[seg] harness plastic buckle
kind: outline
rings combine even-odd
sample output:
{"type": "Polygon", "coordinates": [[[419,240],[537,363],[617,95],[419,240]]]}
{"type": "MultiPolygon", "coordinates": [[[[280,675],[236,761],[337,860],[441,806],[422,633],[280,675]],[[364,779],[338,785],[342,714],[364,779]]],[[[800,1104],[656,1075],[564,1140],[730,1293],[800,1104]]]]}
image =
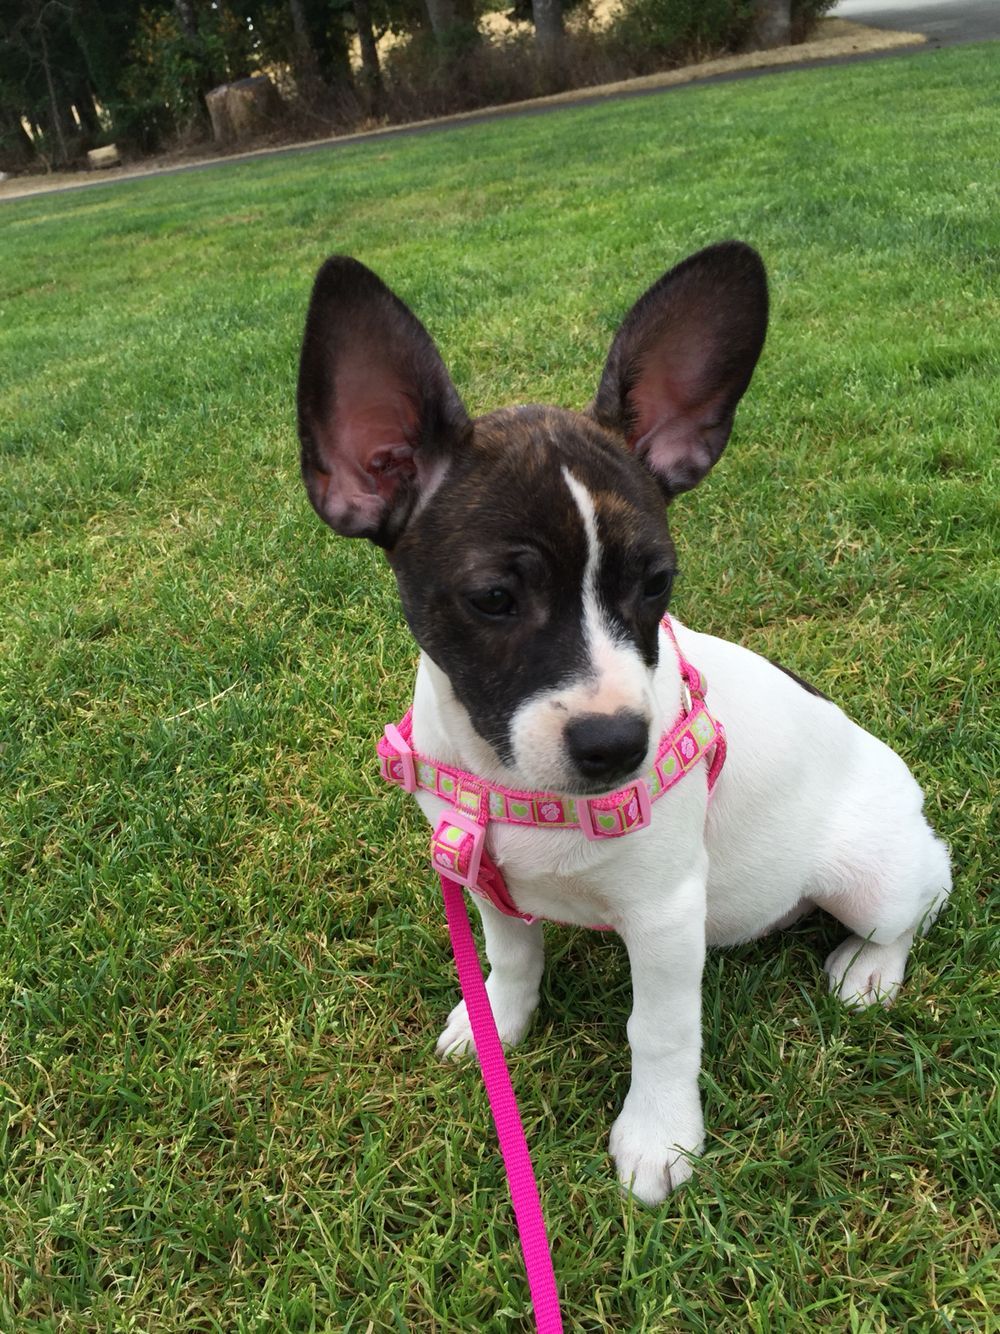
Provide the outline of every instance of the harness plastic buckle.
{"type": "Polygon", "coordinates": [[[603,811],[598,807],[598,818],[595,822],[592,798],[577,801],[577,817],[581,830],[586,838],[591,841],[613,838],[647,827],[651,820],[651,801],[648,783],[643,777],[634,782],[634,800],[637,810],[632,815],[632,802],[625,806],[625,827],[620,829],[617,811],[603,811]],[[608,827],[601,822],[600,815],[614,815],[613,827],[608,827]]]}
{"type": "Polygon", "coordinates": [[[683,712],[685,717],[691,714],[693,707],[693,700],[691,688],[687,680],[682,678],[681,693],[681,699],[683,712]]]}
{"type": "Polygon", "coordinates": [[[387,724],[384,729],[385,740],[396,754],[387,766],[392,781],[397,781],[407,793],[414,793],[417,789],[417,780],[412,750],[395,724],[387,724]],[[399,771],[397,775],[395,761],[399,762],[399,771]]]}
{"type": "Polygon", "coordinates": [[[452,808],[443,815],[434,830],[431,840],[431,858],[435,871],[471,889],[477,888],[480,868],[485,842],[486,828],[471,817],[456,809],[452,808]]]}

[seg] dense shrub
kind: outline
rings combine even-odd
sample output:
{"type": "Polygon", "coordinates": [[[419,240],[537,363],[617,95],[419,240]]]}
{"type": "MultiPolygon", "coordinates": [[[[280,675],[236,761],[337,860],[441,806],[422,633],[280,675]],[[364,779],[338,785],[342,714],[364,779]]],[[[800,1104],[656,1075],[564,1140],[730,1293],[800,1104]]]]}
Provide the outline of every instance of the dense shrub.
{"type": "Polygon", "coordinates": [[[838,0],[791,0],[791,22],[793,43],[806,40],[810,35],[817,22],[833,8],[838,0]]]}
{"type": "Polygon", "coordinates": [[[531,31],[517,33],[503,41],[483,41],[466,50],[458,60],[446,63],[431,40],[417,38],[392,50],[384,59],[385,113],[390,120],[415,119],[530,99],[575,87],[585,87],[621,79],[656,68],[654,53],[630,51],[617,37],[583,30],[568,33],[559,65],[539,58],[531,31]]]}
{"type": "MultiPolygon", "coordinates": [[[[559,65],[537,59],[532,29],[527,25],[504,40],[484,40],[463,50],[459,57],[438,47],[426,33],[395,48],[384,57],[385,113],[389,120],[415,119],[517,101],[572,88],[612,82],[746,47],[752,39],[755,10],[754,0],[626,0],[620,14],[605,31],[594,31],[581,16],[568,30],[559,65]]],[[[795,40],[801,40],[836,0],[793,0],[792,17],[795,40]]]]}
{"type": "MultiPolygon", "coordinates": [[[[389,120],[417,119],[527,99],[568,89],[621,80],[748,46],[752,42],[755,11],[755,0],[628,0],[609,29],[594,32],[582,15],[570,25],[559,65],[537,59],[532,28],[527,24],[503,40],[482,40],[455,53],[435,44],[429,33],[420,34],[390,51],[383,59],[385,86],[384,113],[389,120]]],[[[793,40],[803,40],[836,0],[792,0],[793,40]]]]}
{"type": "Polygon", "coordinates": [[[627,0],[622,12],[614,27],[618,39],[630,48],[639,49],[646,47],[673,61],[737,49],[747,41],[752,32],[755,10],[754,0],[627,0]]]}
{"type": "Polygon", "coordinates": [[[198,30],[195,35],[184,32],[174,13],[142,9],[138,27],[130,52],[130,61],[121,80],[121,97],[113,102],[111,109],[117,137],[149,148],[160,142],[169,133],[182,138],[204,130],[206,118],[204,94],[218,83],[250,73],[253,53],[246,29],[222,5],[198,12],[198,30]]]}

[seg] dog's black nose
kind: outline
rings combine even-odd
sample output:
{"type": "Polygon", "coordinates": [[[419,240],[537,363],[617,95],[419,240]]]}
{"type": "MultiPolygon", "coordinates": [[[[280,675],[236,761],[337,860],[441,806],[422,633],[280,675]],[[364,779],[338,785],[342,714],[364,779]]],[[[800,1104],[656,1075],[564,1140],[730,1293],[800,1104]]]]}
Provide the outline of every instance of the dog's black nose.
{"type": "Polygon", "coordinates": [[[613,783],[615,779],[632,776],[644,758],[648,745],[648,724],[639,714],[621,709],[614,714],[591,714],[580,716],[565,727],[566,742],[572,761],[582,775],[591,780],[613,783]]]}

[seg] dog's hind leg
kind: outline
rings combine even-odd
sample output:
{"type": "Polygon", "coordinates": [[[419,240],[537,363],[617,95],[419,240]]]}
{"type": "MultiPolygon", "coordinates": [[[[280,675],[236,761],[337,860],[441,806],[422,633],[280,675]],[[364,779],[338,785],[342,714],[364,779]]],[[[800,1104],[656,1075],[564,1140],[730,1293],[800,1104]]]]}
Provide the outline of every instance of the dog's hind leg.
{"type": "MultiPolygon", "coordinates": [[[[501,1043],[508,1046],[516,1045],[524,1035],[538,1002],[544,959],[542,922],[529,923],[502,913],[488,902],[474,895],[474,899],[482,917],[486,952],[490,967],[486,987],[501,1043]]],[[[461,1001],[452,1011],[436,1045],[436,1054],[443,1059],[456,1059],[473,1048],[472,1033],[465,1002],[461,1001]]]]}
{"type": "Polygon", "coordinates": [[[828,956],[824,966],[831,989],[848,1007],[859,1010],[875,1004],[890,1006],[901,985],[914,936],[927,930],[951,891],[951,872],[947,849],[921,818],[920,827],[911,829],[906,846],[885,840],[877,855],[866,858],[856,857],[853,867],[843,869],[840,888],[814,897],[819,904],[854,932],[828,956]]]}

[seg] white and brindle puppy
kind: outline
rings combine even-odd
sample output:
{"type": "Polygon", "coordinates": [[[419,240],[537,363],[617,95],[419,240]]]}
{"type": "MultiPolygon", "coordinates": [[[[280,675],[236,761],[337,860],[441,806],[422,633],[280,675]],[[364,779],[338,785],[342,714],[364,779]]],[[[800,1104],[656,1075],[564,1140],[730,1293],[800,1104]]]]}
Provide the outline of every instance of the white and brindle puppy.
{"type": "MultiPolygon", "coordinates": [[[[414,698],[413,745],[420,752],[509,787],[581,796],[610,792],[650,769],[660,738],[679,715],[682,692],[677,656],[660,624],[669,600],[676,559],[665,519],[665,501],[697,484],[720,457],[764,342],[768,287],[761,259],[749,246],[728,241],[695,254],[662,276],[632,308],[612,344],[594,401],[585,412],[521,405],[470,419],[428,333],[404,304],[368,269],[349,258],[330,258],[317,275],[305,329],[298,393],[302,470],[311,503],[335,532],[382,545],[395,574],[406,619],[422,651],[414,698]]],[[[747,649],[674,623],[682,652],[708,679],[708,708],[727,728],[728,759],[709,801],[704,766],[689,774],[653,806],[650,826],[622,838],[590,842],[578,831],[491,824],[487,846],[521,912],[581,926],[611,925],[627,945],[632,974],[631,1086],[609,1138],[620,1179],[651,1204],[688,1177],[704,1139],[699,1093],[701,978],[706,947],[746,942],[820,905],[852,933],[825,963],[831,988],[856,1008],[890,1001],[900,986],[914,933],[926,927],[951,890],[948,852],[922,816],[922,792],[901,759],[821,695],[747,649]]],[[[488,991],[502,1041],[519,1042],[537,1005],[543,965],[543,926],[507,916],[478,898],[490,968],[488,991]]],[[[464,1003],[451,1012],[437,1048],[444,1057],[463,1053],[472,1040],[464,1003]]],[[[417,799],[433,825],[447,807],[422,791],[417,799]]]]}

